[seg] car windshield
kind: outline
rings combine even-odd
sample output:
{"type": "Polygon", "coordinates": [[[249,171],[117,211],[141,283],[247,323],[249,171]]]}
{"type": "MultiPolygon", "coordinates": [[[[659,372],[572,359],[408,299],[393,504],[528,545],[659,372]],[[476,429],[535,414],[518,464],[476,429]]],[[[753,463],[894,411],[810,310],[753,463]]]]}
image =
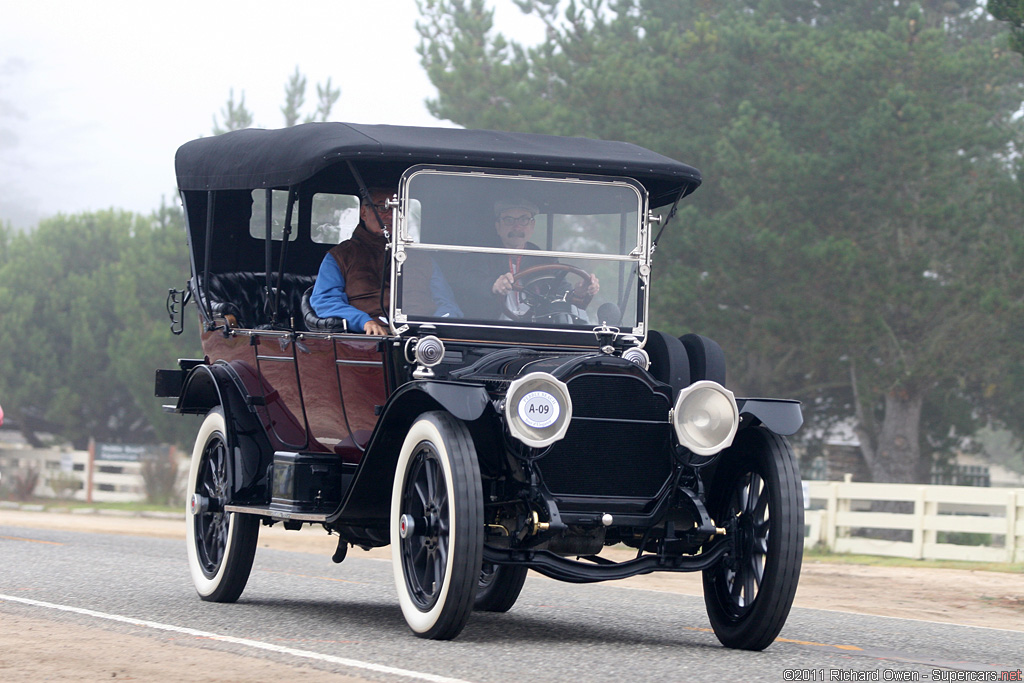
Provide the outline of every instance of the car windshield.
{"type": "Polygon", "coordinates": [[[506,175],[472,169],[419,168],[408,171],[404,180],[395,257],[401,265],[396,271],[394,297],[396,322],[443,322],[453,325],[508,325],[524,327],[590,330],[602,323],[636,332],[642,322],[646,304],[638,273],[646,273],[647,255],[640,220],[647,199],[641,186],[628,179],[571,178],[540,175],[506,175]]]}

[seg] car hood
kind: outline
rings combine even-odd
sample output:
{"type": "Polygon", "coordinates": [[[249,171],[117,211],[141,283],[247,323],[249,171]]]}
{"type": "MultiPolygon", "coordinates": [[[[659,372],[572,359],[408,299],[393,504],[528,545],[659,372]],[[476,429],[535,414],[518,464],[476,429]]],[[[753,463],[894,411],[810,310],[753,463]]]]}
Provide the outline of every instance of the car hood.
{"type": "Polygon", "coordinates": [[[559,380],[567,383],[574,378],[586,374],[632,375],[649,384],[652,389],[669,391],[668,387],[657,381],[641,367],[620,357],[597,352],[581,353],[554,353],[523,349],[508,349],[489,354],[472,365],[452,373],[452,379],[487,382],[491,389],[500,389],[517,378],[535,372],[547,373],[559,380]]]}

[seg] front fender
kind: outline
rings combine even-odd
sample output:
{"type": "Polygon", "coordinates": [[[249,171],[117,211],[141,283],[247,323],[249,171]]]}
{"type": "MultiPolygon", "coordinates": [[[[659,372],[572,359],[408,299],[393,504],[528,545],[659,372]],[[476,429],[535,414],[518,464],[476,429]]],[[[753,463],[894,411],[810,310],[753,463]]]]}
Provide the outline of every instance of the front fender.
{"type": "Polygon", "coordinates": [[[747,398],[737,398],[737,405],[741,419],[741,428],[761,425],[778,435],[786,436],[794,434],[803,424],[801,405],[799,401],[787,399],[747,398]]]}
{"type": "Polygon", "coordinates": [[[390,514],[390,500],[399,452],[409,429],[417,417],[426,411],[443,410],[468,423],[475,422],[489,412],[493,413],[486,389],[479,384],[444,381],[413,381],[404,385],[391,395],[374,430],[341,510],[331,521],[339,520],[345,524],[374,526],[386,523],[390,514]]]}
{"type": "Polygon", "coordinates": [[[394,394],[393,399],[403,400],[401,395],[409,392],[420,391],[424,393],[436,402],[442,408],[461,420],[468,422],[476,420],[483,414],[489,403],[490,399],[485,388],[481,385],[464,383],[441,381],[419,381],[406,384],[394,394]]]}

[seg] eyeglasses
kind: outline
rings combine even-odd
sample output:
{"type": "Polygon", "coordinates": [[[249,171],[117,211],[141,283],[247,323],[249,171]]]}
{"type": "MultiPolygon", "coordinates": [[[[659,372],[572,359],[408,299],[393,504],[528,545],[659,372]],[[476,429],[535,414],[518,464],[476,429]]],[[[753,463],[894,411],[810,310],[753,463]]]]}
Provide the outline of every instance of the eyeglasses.
{"type": "Polygon", "coordinates": [[[374,203],[373,206],[377,211],[379,213],[383,213],[388,210],[388,206],[384,203],[378,204],[374,203]]]}
{"type": "Polygon", "coordinates": [[[523,215],[519,216],[504,216],[499,219],[500,222],[503,227],[509,227],[518,226],[523,227],[527,226],[534,221],[534,217],[530,215],[523,215]]]}

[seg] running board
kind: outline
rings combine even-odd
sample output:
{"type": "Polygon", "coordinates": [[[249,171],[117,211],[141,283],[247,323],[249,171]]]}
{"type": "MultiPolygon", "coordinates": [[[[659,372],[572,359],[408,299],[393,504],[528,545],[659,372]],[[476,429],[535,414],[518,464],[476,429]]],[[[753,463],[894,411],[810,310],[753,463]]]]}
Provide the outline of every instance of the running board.
{"type": "Polygon", "coordinates": [[[229,505],[224,506],[224,512],[264,516],[279,520],[292,520],[310,523],[325,523],[331,515],[330,513],[320,513],[298,512],[287,511],[267,506],[229,505]]]}

